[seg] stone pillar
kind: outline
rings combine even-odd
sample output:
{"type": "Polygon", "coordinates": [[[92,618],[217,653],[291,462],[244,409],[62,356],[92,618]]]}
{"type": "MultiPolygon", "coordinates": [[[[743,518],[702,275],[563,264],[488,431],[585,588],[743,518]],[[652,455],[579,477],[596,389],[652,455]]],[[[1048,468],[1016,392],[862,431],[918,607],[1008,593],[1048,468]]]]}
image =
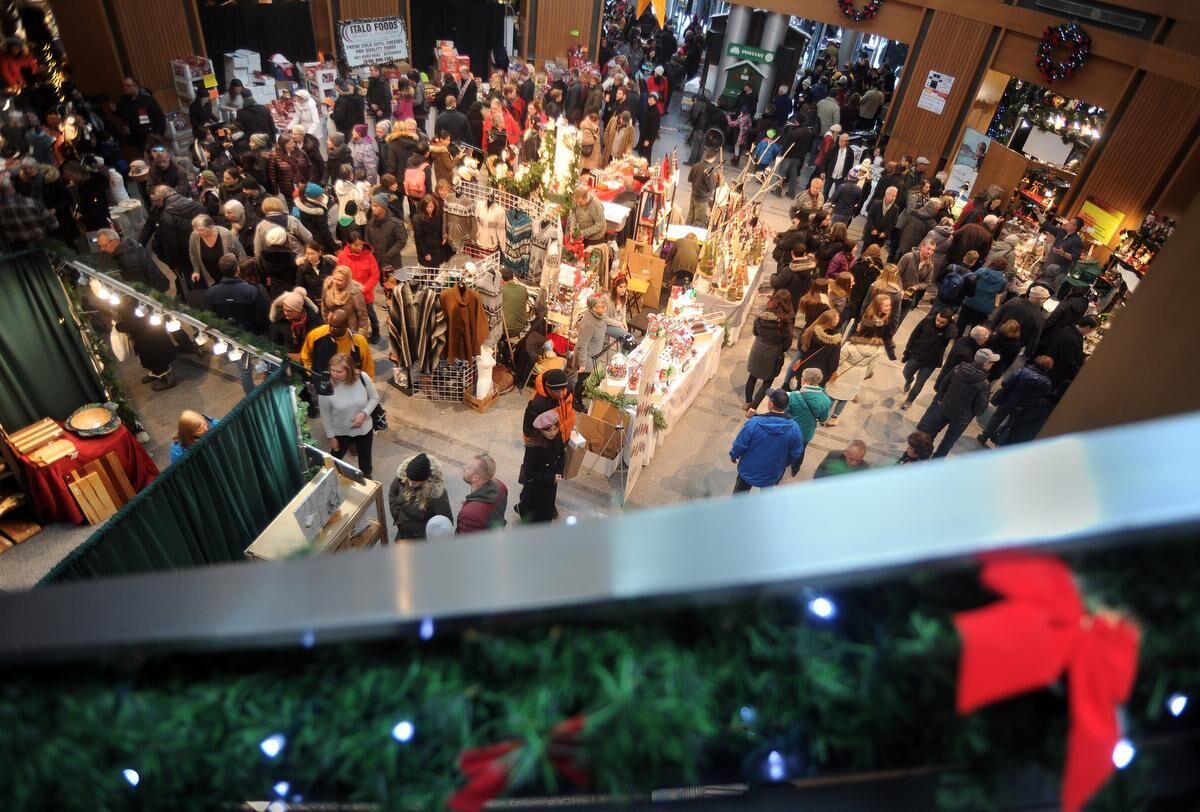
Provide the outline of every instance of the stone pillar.
{"type": "Polygon", "coordinates": [[[722,45],[721,56],[714,91],[714,99],[724,86],[727,67],[740,60],[729,55],[727,47],[731,44],[746,44],[752,12],[748,6],[730,5],[724,41],[722,45]]]}
{"type": "MultiPolygon", "coordinates": [[[[760,47],[773,57],[779,48],[784,44],[788,26],[789,15],[773,12],[767,15],[760,47]]],[[[760,114],[774,96],[778,85],[786,83],[790,86],[793,77],[780,77],[775,62],[766,65],[767,75],[761,87],[758,105],[758,110],[760,114]]]]}

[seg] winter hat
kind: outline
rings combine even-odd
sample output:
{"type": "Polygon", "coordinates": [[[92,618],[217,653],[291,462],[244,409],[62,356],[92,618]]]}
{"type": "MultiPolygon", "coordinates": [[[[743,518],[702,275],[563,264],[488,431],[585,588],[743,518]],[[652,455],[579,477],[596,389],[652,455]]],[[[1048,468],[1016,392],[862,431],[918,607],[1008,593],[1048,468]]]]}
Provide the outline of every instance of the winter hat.
{"type": "Polygon", "coordinates": [[[407,479],[413,482],[424,482],[428,480],[432,473],[432,466],[427,455],[421,452],[410,460],[405,470],[405,475],[407,479]]]}
{"type": "Polygon", "coordinates": [[[358,124],[353,126],[353,132],[361,138],[366,138],[368,134],[368,130],[367,125],[363,124],[358,124]]]}
{"type": "Polygon", "coordinates": [[[533,428],[540,430],[547,430],[557,425],[559,420],[559,415],[556,409],[551,409],[540,414],[533,422],[533,428]]]}
{"type": "Polygon", "coordinates": [[[304,196],[310,199],[316,199],[322,197],[324,194],[324,189],[318,183],[309,182],[304,188],[304,196]]]}
{"type": "Polygon", "coordinates": [[[928,165],[930,162],[926,157],[922,156],[916,159],[916,165],[928,165]]]}
{"type": "Polygon", "coordinates": [[[768,129],[766,133],[767,138],[775,138],[777,134],[776,130],[772,129],[768,129]]]}
{"type": "Polygon", "coordinates": [[[139,160],[133,160],[129,166],[129,176],[136,179],[148,176],[150,171],[148,166],[145,161],[139,160]]]}
{"type": "Polygon", "coordinates": [[[212,170],[205,170],[200,173],[200,178],[204,181],[213,185],[217,185],[217,178],[215,174],[212,170]]]}
{"type": "Polygon", "coordinates": [[[543,374],[543,385],[548,390],[561,390],[566,389],[568,385],[567,376],[562,370],[556,369],[551,369],[543,374]]]}
{"type": "Polygon", "coordinates": [[[333,143],[335,147],[343,146],[345,142],[345,137],[343,133],[335,131],[329,135],[329,141],[333,143]]]}
{"type": "Polygon", "coordinates": [[[288,309],[300,311],[304,309],[305,299],[307,294],[304,288],[298,286],[281,297],[283,306],[288,309]]]}
{"type": "Polygon", "coordinates": [[[1000,360],[1000,356],[992,351],[985,348],[977,351],[974,357],[974,362],[978,367],[988,363],[994,363],[1000,360]]]}
{"type": "Polygon", "coordinates": [[[294,95],[298,98],[308,101],[311,97],[309,93],[306,89],[301,88],[297,90],[294,95]]]}
{"type": "Polygon", "coordinates": [[[662,76],[664,73],[664,68],[660,65],[655,68],[654,72],[656,76],[662,76]]]}
{"type": "Polygon", "coordinates": [[[372,202],[386,209],[391,202],[388,194],[380,192],[372,196],[372,202]]]}
{"type": "Polygon", "coordinates": [[[426,524],[425,533],[426,539],[447,538],[453,536],[455,533],[454,525],[448,518],[443,515],[438,514],[430,518],[426,524]]]}
{"type": "Polygon", "coordinates": [[[354,218],[349,215],[343,215],[338,218],[338,225],[343,228],[348,228],[354,224],[354,218]]]}
{"type": "Polygon", "coordinates": [[[239,260],[234,254],[223,254],[218,261],[218,267],[223,276],[233,276],[237,272],[239,260]]]}
{"type": "Polygon", "coordinates": [[[267,146],[268,142],[268,138],[265,134],[259,133],[255,133],[250,136],[250,144],[252,148],[262,148],[267,146]]]}
{"type": "Polygon", "coordinates": [[[267,245],[275,247],[287,245],[287,231],[279,226],[274,226],[268,230],[265,237],[267,245]]]}

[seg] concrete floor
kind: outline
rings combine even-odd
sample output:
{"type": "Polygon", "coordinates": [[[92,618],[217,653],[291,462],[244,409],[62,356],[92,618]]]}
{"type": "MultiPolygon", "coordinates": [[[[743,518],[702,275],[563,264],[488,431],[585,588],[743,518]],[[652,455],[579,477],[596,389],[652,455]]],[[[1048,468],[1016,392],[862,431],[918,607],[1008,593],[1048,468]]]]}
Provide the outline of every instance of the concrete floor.
{"type": "MultiPolygon", "coordinates": [[[[377,381],[390,420],[390,430],[375,437],[375,477],[389,487],[402,460],[420,450],[434,455],[443,463],[450,500],[456,514],[468,489],[461,477],[462,466],[476,454],[487,450],[497,461],[498,477],[510,486],[509,523],[520,487],[515,478],[523,455],[519,424],[530,390],[508,394],[482,416],[462,404],[439,403],[411,398],[389,385],[390,367],[385,346],[376,347],[377,381]]],[[[702,389],[694,404],[673,427],[636,484],[627,507],[641,508],[729,494],[733,486],[736,471],[728,456],[729,445],[745,419],[742,411],[745,364],[753,339],[746,328],[736,345],[724,349],[715,378],[702,389]]],[[[866,442],[868,462],[875,466],[894,463],[933,395],[930,384],[911,410],[901,413],[901,364],[884,359],[860,392],[859,401],[848,405],[835,428],[819,428],[797,479],[785,479],[785,487],[803,486],[829,451],[838,451],[855,438],[866,442]]],[[[121,377],[137,406],[150,437],[147,448],[161,468],[166,466],[179,412],[187,407],[220,418],[243,396],[234,364],[207,351],[197,355],[182,353],[176,364],[177,387],[159,393],[140,383],[143,372],[134,359],[120,365],[121,377]]],[[[623,473],[608,480],[584,467],[579,477],[560,483],[558,503],[561,515],[584,518],[607,515],[623,509],[623,473]]],[[[55,528],[54,552],[14,549],[0,559],[0,589],[30,587],[51,565],[89,535],[86,528],[71,529],[55,528]]],[[[664,120],[663,135],[654,152],[657,157],[678,147],[683,173],[675,204],[688,205],[683,121],[676,110],[664,120]]],[[[789,199],[769,195],[762,209],[766,222],[777,231],[788,228],[789,199]]],[[[928,311],[926,305],[905,320],[895,342],[902,349],[910,331],[928,311]]],[[[955,454],[980,450],[973,426],[956,445],[955,454]]],[[[761,277],[760,304],[769,290],[770,265],[761,277]]],[[[312,421],[313,437],[324,439],[319,421],[312,421]]],[[[851,224],[851,237],[859,236],[861,217],[851,224]]],[[[726,174],[732,177],[738,170],[727,165],[726,174]]]]}

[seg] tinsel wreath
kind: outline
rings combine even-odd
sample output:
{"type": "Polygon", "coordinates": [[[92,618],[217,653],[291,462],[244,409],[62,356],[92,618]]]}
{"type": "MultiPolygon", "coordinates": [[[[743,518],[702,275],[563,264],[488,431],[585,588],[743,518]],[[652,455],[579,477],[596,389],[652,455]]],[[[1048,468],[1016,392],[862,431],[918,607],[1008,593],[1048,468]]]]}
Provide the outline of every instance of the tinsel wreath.
{"type": "Polygon", "coordinates": [[[838,5],[844,16],[856,22],[861,22],[873,19],[877,15],[882,4],[882,0],[871,0],[861,9],[856,7],[854,0],[838,0],[838,5]]]}
{"type": "Polygon", "coordinates": [[[1085,62],[1090,53],[1091,39],[1084,29],[1073,22],[1046,28],[1038,49],[1037,66],[1043,78],[1050,83],[1068,78],[1085,62]],[[1053,52],[1062,47],[1069,49],[1066,61],[1055,61],[1053,52]]]}

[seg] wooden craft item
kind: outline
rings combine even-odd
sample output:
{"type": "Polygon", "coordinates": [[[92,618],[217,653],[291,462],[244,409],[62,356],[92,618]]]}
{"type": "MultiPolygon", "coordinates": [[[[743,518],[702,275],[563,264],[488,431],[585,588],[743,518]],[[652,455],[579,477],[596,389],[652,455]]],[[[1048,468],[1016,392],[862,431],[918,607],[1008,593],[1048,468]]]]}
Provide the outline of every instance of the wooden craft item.
{"type": "Polygon", "coordinates": [[[7,518],[0,520],[0,538],[6,538],[16,545],[40,532],[43,527],[33,522],[16,518],[7,518]]]}
{"type": "Polygon", "coordinates": [[[9,435],[9,441],[18,454],[27,455],[44,445],[58,439],[63,433],[63,428],[49,418],[45,418],[9,435]]]}
{"type": "Polygon", "coordinates": [[[7,551],[13,548],[13,543],[6,538],[0,537],[0,555],[7,551]]]}
{"type": "Polygon", "coordinates": [[[80,471],[72,471],[65,477],[69,489],[76,499],[89,524],[100,524],[116,513],[119,507],[114,503],[100,474],[95,472],[80,476],[80,471]]]}
{"type": "Polygon", "coordinates": [[[61,437],[37,449],[28,455],[30,461],[39,466],[44,467],[49,465],[58,460],[69,457],[73,458],[77,456],[77,449],[74,443],[64,437],[61,437]]]}

